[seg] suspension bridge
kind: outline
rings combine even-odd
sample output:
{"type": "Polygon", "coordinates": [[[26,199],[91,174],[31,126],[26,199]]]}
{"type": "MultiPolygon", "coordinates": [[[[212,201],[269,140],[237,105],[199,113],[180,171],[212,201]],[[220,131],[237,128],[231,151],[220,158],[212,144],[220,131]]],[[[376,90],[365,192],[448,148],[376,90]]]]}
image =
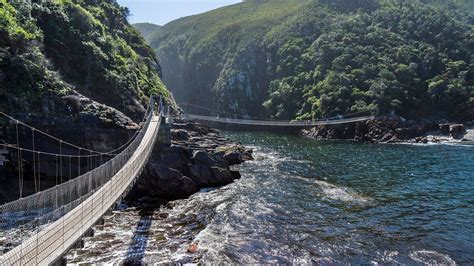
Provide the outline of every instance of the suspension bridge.
{"type": "MultiPolygon", "coordinates": [[[[96,224],[104,214],[114,207],[130,190],[141,173],[149,158],[159,133],[162,118],[169,117],[169,108],[164,107],[161,98],[158,104],[151,96],[148,109],[140,126],[129,140],[117,149],[105,152],[84,148],[62,140],[17,120],[3,113],[0,113],[9,120],[16,132],[16,144],[0,143],[3,149],[12,150],[11,156],[15,157],[19,188],[19,198],[0,206],[0,229],[6,234],[0,235],[0,246],[5,239],[16,239],[16,243],[9,248],[0,252],[0,265],[44,265],[56,262],[96,224]],[[58,143],[59,153],[36,150],[35,139],[42,135],[58,143]],[[55,164],[55,185],[43,190],[41,183],[45,176],[44,161],[55,164]],[[19,126],[31,131],[32,144],[26,148],[20,140],[19,126]],[[25,173],[33,179],[34,188],[33,193],[25,193],[25,173]],[[31,161],[26,172],[25,158],[31,161]]],[[[180,117],[199,121],[224,123],[232,125],[286,127],[294,128],[351,123],[372,119],[374,116],[350,116],[330,118],[316,121],[288,121],[266,120],[241,116],[194,105],[194,107],[215,115],[202,115],[186,112],[180,117]]]]}
{"type": "MultiPolygon", "coordinates": [[[[0,256],[0,265],[45,265],[53,263],[59,259],[79,240],[87,233],[94,224],[123,197],[133,185],[144,167],[151,153],[158,134],[163,113],[161,97],[158,110],[155,110],[155,104],[152,98],[141,126],[130,140],[121,147],[106,153],[83,148],[53,137],[46,133],[15,120],[12,121],[16,128],[17,144],[1,144],[4,148],[16,150],[20,191],[20,198],[0,206],[0,229],[4,231],[11,230],[12,238],[16,238],[19,244],[0,256]],[[76,159],[78,176],[65,182],[60,181],[57,185],[48,189],[23,197],[24,171],[23,161],[21,157],[23,153],[31,153],[34,163],[34,171],[35,187],[41,179],[41,167],[39,158],[46,156],[71,160],[76,159]],[[60,147],[67,146],[78,149],[77,154],[50,153],[35,150],[34,146],[30,149],[22,148],[19,142],[18,125],[31,128],[33,139],[36,134],[44,134],[60,142],[60,147]],[[92,168],[91,163],[93,157],[99,160],[102,164],[82,174],[82,164],[86,163],[88,168],[92,168]],[[28,231],[31,231],[26,239],[21,239],[28,231]]],[[[63,177],[63,164],[59,164],[56,173],[63,177]]],[[[72,172],[71,166],[65,172],[72,172]]],[[[7,116],[10,120],[14,118],[7,116]]]]}
{"type": "Polygon", "coordinates": [[[206,123],[207,122],[224,124],[237,125],[263,127],[286,127],[295,128],[310,127],[328,125],[336,125],[353,123],[367,121],[375,118],[374,115],[360,115],[370,113],[370,110],[322,119],[316,120],[297,121],[293,120],[270,120],[241,115],[233,113],[225,112],[201,106],[188,103],[183,103],[179,105],[184,111],[183,117],[189,119],[206,123]],[[214,116],[189,113],[190,106],[200,113],[212,113],[214,116]]]}

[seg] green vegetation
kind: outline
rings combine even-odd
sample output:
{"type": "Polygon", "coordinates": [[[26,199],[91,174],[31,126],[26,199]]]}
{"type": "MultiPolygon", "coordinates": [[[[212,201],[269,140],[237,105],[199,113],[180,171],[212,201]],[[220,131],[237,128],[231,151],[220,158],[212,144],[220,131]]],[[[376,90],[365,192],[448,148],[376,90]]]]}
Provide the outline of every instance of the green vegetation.
{"type": "Polygon", "coordinates": [[[144,39],[148,42],[151,42],[152,38],[159,30],[162,26],[157,25],[149,23],[138,23],[133,25],[135,28],[140,29],[140,31],[146,38],[144,39]]]}
{"type": "Polygon", "coordinates": [[[226,111],[285,119],[312,119],[371,110],[375,110],[380,114],[394,113],[411,118],[421,118],[434,115],[457,120],[474,119],[474,41],[472,1],[447,1],[425,0],[416,1],[382,0],[360,0],[354,1],[332,0],[249,0],[242,3],[171,22],[153,33],[143,32],[156,50],[161,60],[165,82],[173,89],[178,100],[220,108],[226,111]]]}
{"type": "Polygon", "coordinates": [[[47,97],[63,96],[73,91],[77,91],[94,100],[116,108],[132,117],[140,117],[149,95],[156,94],[167,95],[168,93],[160,78],[161,70],[153,50],[145,42],[139,33],[127,22],[128,10],[109,0],[71,0],[43,1],[39,3],[31,3],[23,1],[14,1],[0,0],[0,89],[2,109],[20,109],[31,112],[43,112],[46,107],[43,100],[47,97]],[[14,106],[11,99],[25,104],[21,106],[14,106]]]}

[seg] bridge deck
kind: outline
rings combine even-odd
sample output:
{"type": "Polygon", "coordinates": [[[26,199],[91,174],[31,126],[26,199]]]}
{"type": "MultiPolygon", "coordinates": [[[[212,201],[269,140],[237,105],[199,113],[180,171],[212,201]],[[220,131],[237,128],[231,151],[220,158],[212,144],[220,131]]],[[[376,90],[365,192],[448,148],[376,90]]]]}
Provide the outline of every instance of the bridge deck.
{"type": "Polygon", "coordinates": [[[158,116],[152,116],[148,127],[142,141],[132,156],[120,171],[115,175],[92,195],[86,199],[77,207],[58,220],[48,226],[43,230],[35,234],[27,240],[7,253],[0,257],[0,265],[44,265],[51,264],[59,258],[72,246],[113,206],[115,202],[121,198],[140,173],[150,154],[159,129],[160,119],[158,116]]]}

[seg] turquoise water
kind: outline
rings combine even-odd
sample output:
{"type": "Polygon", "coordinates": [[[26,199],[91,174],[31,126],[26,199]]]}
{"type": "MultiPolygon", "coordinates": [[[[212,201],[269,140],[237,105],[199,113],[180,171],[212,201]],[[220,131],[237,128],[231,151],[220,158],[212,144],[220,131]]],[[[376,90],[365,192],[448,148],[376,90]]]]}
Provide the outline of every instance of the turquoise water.
{"type": "Polygon", "coordinates": [[[96,226],[94,236],[85,241],[85,247],[71,251],[67,256],[70,263],[121,263],[128,261],[147,263],[187,263],[198,262],[220,264],[236,263],[359,264],[474,264],[474,145],[466,144],[413,146],[409,145],[386,145],[310,140],[297,137],[264,133],[239,133],[225,132],[227,136],[238,140],[254,149],[255,161],[246,163],[240,167],[242,179],[222,188],[204,190],[184,200],[175,201],[164,206],[143,210],[139,204],[124,205],[105,219],[105,226],[96,226]],[[198,253],[186,252],[191,243],[198,243],[198,253]]]}
{"type": "Polygon", "coordinates": [[[231,137],[253,147],[256,151],[256,161],[241,167],[244,179],[232,187],[228,200],[211,220],[201,238],[214,251],[204,256],[204,260],[219,260],[223,257],[235,262],[286,262],[413,263],[474,263],[474,145],[430,145],[424,146],[402,145],[384,145],[310,140],[297,137],[259,133],[226,133],[231,137]]]}

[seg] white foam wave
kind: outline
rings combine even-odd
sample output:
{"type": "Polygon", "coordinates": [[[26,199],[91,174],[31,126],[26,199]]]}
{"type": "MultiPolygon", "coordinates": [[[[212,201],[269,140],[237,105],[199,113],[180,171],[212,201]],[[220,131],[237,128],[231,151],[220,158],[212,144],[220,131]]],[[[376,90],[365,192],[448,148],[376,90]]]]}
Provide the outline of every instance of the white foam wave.
{"type": "Polygon", "coordinates": [[[435,251],[423,250],[419,250],[421,251],[416,251],[409,254],[409,257],[416,262],[421,264],[428,265],[456,265],[456,262],[451,258],[447,255],[442,254],[435,251]]]}
{"type": "Polygon", "coordinates": [[[464,138],[469,141],[474,141],[474,129],[470,128],[472,129],[467,129],[466,133],[464,137],[464,138]]]}
{"type": "Polygon", "coordinates": [[[204,254],[209,257],[213,258],[213,263],[219,264],[220,263],[232,261],[224,255],[221,250],[226,242],[226,237],[219,233],[217,233],[209,227],[207,227],[198,233],[194,239],[194,242],[198,244],[198,249],[200,254],[204,254]]]}
{"type": "Polygon", "coordinates": [[[403,145],[418,146],[423,147],[436,146],[445,145],[443,146],[448,146],[465,147],[474,148],[474,142],[468,141],[469,142],[457,140],[451,140],[449,141],[432,142],[424,143],[412,143],[408,142],[394,143],[388,143],[388,145],[403,145]],[[468,144],[468,143],[472,143],[473,144],[468,144]]]}
{"type": "Polygon", "coordinates": [[[331,199],[346,202],[360,203],[361,204],[369,202],[370,198],[362,195],[349,188],[342,186],[337,186],[333,184],[324,181],[296,176],[295,177],[306,182],[313,183],[317,185],[321,188],[323,196],[331,199]]]}
{"type": "Polygon", "coordinates": [[[368,198],[361,195],[354,191],[349,188],[341,186],[337,186],[324,181],[315,181],[315,183],[319,185],[323,191],[324,194],[329,198],[346,202],[351,202],[364,203],[368,202],[368,198]]]}

